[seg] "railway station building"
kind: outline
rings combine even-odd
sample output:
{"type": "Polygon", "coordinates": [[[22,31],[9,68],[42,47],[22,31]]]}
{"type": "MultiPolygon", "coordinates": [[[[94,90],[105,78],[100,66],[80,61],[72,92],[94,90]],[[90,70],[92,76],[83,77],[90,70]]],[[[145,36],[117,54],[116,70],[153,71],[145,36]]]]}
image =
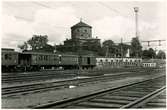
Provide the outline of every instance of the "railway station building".
{"type": "Polygon", "coordinates": [[[76,24],[71,27],[71,37],[70,39],[66,39],[64,42],[64,43],[63,47],[67,49],[65,50],[70,50],[76,52],[74,51],[79,51],[88,50],[92,48],[92,44],[93,45],[96,47],[100,46],[100,39],[96,38],[98,37],[94,38],[92,36],[92,26],[89,25],[81,21],[80,22],[76,24]]]}

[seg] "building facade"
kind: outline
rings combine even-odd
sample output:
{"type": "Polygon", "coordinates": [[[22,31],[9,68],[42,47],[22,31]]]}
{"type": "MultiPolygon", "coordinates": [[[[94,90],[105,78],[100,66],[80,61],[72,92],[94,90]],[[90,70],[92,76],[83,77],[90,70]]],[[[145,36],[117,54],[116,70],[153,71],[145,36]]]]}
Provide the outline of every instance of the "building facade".
{"type": "Polygon", "coordinates": [[[91,49],[93,45],[94,46],[96,47],[100,46],[100,39],[96,38],[98,37],[94,38],[92,36],[92,26],[89,25],[81,21],[80,22],[76,24],[71,27],[71,39],[66,39],[64,42],[64,48],[66,48],[68,50],[74,51],[83,50],[81,51],[91,49]]]}

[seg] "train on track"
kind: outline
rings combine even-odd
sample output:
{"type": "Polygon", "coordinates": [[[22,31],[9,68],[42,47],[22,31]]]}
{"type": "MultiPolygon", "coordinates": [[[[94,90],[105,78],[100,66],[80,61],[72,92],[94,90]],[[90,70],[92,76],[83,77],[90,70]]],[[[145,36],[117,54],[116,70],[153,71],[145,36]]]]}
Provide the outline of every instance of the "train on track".
{"type": "Polygon", "coordinates": [[[125,67],[123,68],[136,67],[150,68],[163,67],[165,64],[166,66],[165,60],[160,60],[156,59],[149,61],[147,61],[141,58],[108,58],[100,57],[92,55],[79,55],[63,54],[35,52],[30,51],[24,52],[17,52],[13,50],[15,49],[2,49],[1,59],[2,63],[2,72],[12,72],[17,70],[26,71],[38,71],[42,69],[80,69],[78,68],[87,69],[91,69],[95,67],[98,68],[104,67],[107,68],[118,68],[125,67]]]}
{"type": "Polygon", "coordinates": [[[2,49],[1,59],[2,61],[2,72],[14,71],[18,70],[27,71],[37,71],[41,69],[50,69],[54,68],[54,69],[58,68],[69,69],[76,69],[81,68],[85,69],[92,68],[96,66],[96,58],[92,55],[73,55],[61,54],[49,53],[31,52],[17,52],[11,49],[2,49]]]}

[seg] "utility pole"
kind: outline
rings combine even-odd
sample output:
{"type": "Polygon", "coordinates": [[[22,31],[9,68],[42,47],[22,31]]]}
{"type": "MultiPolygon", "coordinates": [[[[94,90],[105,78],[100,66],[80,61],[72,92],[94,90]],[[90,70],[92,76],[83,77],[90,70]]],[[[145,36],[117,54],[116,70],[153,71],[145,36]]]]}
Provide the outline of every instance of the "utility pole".
{"type": "Polygon", "coordinates": [[[122,45],[123,39],[121,37],[121,58],[123,58],[123,52],[122,45]]]}
{"type": "Polygon", "coordinates": [[[138,28],[138,14],[139,8],[138,7],[134,7],[135,17],[135,23],[136,33],[136,37],[139,37],[138,28]]]}
{"type": "Polygon", "coordinates": [[[121,63],[123,66],[123,47],[122,49],[123,40],[121,36],[121,61],[122,59],[121,63]]]}
{"type": "Polygon", "coordinates": [[[106,59],[109,55],[108,56],[109,52],[109,46],[107,44],[106,48],[107,46],[106,55],[106,59]]]}
{"type": "MultiPolygon", "coordinates": [[[[138,26],[138,14],[139,8],[138,7],[134,7],[135,16],[135,20],[136,30],[136,38],[139,39],[138,26]]],[[[139,55],[138,50],[137,51],[137,55],[136,55],[138,59],[139,55]]]]}

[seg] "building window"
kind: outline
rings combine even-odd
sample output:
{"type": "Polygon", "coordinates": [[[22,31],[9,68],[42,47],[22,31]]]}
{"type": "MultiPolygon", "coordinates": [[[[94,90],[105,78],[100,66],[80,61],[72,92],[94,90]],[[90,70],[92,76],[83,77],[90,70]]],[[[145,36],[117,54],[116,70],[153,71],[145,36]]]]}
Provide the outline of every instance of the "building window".
{"type": "Polygon", "coordinates": [[[79,32],[79,29],[77,29],[77,32],[79,32]]]}
{"type": "Polygon", "coordinates": [[[87,32],[87,30],[84,31],[87,32]]]}

